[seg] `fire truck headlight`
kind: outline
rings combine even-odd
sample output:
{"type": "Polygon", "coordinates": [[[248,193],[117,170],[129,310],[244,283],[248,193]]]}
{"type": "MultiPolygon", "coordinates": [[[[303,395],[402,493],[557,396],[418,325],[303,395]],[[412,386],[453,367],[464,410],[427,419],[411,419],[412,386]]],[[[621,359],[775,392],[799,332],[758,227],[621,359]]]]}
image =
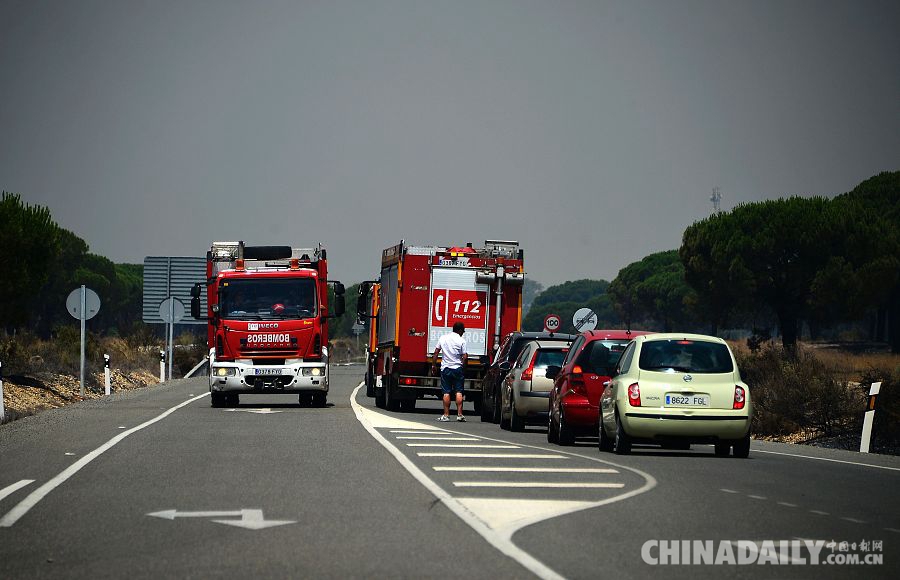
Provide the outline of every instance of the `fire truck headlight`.
{"type": "Polygon", "coordinates": [[[318,367],[308,367],[303,369],[303,376],[321,376],[324,374],[322,368],[318,367]]]}
{"type": "Polygon", "coordinates": [[[215,375],[219,377],[232,376],[236,375],[236,369],[232,367],[219,367],[215,369],[215,375]]]}

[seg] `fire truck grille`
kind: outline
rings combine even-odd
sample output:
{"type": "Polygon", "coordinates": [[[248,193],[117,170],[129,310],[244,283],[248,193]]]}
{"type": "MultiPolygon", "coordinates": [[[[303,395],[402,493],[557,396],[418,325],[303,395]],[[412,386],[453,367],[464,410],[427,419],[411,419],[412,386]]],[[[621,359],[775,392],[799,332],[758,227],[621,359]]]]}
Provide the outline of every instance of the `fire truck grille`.
{"type": "Polygon", "coordinates": [[[280,366],[285,364],[285,359],[281,358],[276,359],[274,358],[253,358],[252,361],[255,366],[263,366],[267,365],[272,366],[280,366]]]}

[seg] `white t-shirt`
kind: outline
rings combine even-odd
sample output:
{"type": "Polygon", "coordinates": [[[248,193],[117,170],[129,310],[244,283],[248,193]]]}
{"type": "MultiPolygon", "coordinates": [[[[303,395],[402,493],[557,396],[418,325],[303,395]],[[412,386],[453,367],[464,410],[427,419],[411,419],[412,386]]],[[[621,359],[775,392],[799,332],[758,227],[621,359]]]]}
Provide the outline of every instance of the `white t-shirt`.
{"type": "Polygon", "coordinates": [[[462,356],[467,353],[465,339],[455,332],[450,332],[440,337],[438,341],[437,346],[440,350],[442,357],[441,370],[448,368],[458,368],[462,366],[462,356]]]}

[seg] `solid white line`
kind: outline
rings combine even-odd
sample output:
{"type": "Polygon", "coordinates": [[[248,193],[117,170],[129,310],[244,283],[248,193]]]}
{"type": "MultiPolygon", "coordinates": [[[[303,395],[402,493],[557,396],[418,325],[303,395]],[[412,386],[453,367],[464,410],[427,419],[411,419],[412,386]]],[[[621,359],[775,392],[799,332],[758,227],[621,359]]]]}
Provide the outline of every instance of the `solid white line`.
{"type": "Polygon", "coordinates": [[[31,479],[23,479],[16,483],[10,485],[0,490],[0,500],[2,500],[16,491],[26,486],[35,481],[31,479]]]}
{"type": "Polygon", "coordinates": [[[400,436],[395,439],[402,440],[421,440],[432,441],[430,440],[439,441],[479,441],[480,439],[472,437],[440,437],[418,436],[400,436]]]}
{"type": "Polygon", "coordinates": [[[854,518],[848,517],[843,517],[840,519],[853,523],[862,524],[866,523],[865,521],[854,518]]]}
{"type": "Polygon", "coordinates": [[[753,453],[765,453],[807,459],[816,460],[839,463],[866,467],[896,471],[900,471],[900,468],[883,466],[850,461],[834,459],[800,455],[795,454],[771,451],[761,450],[754,448],[753,453]]]}
{"type": "Polygon", "coordinates": [[[767,498],[763,496],[753,495],[748,495],[749,498],[759,500],[766,500],[767,498]]]}
{"type": "Polygon", "coordinates": [[[721,487],[720,491],[731,494],[736,494],[740,492],[738,492],[733,490],[722,488],[721,487]]]}
{"type": "Polygon", "coordinates": [[[435,428],[427,430],[419,429],[394,429],[390,430],[391,433],[398,434],[417,434],[421,435],[438,434],[450,434],[452,432],[436,428],[435,428]]]}
{"type": "Polygon", "coordinates": [[[471,444],[425,443],[407,443],[406,446],[411,447],[429,447],[452,448],[504,449],[518,449],[521,447],[514,445],[479,444],[471,444]]]}
{"type": "Polygon", "coordinates": [[[900,529],[890,528],[884,528],[885,531],[888,531],[894,533],[900,533],[900,529]]]}
{"type": "Polygon", "coordinates": [[[49,481],[34,491],[11,510],[0,520],[0,527],[10,527],[53,490],[71,477],[95,459],[130,435],[147,427],[161,420],[181,408],[199,399],[205,397],[210,393],[205,393],[174,406],[156,417],[128,430],[121,433],[96,449],[87,454],[49,481]]]}
{"type": "Polygon", "coordinates": [[[624,487],[624,483],[593,483],[589,482],[585,483],[551,482],[490,482],[492,481],[476,482],[453,482],[454,487],[485,488],[620,488],[624,487]]]}
{"type": "Polygon", "coordinates": [[[818,515],[826,516],[831,515],[827,512],[818,510],[809,510],[811,514],[812,513],[818,515]]]}
{"type": "Polygon", "coordinates": [[[540,454],[516,453],[509,453],[505,454],[497,453],[481,453],[427,452],[419,452],[416,456],[423,457],[467,458],[488,458],[497,459],[501,458],[524,459],[559,459],[563,460],[568,458],[560,455],[540,454]]]}
{"type": "Polygon", "coordinates": [[[777,502],[777,504],[786,507],[794,508],[798,507],[797,504],[794,504],[786,502],[777,502]]]}
{"type": "Polygon", "coordinates": [[[432,470],[443,472],[515,472],[542,473],[602,473],[606,474],[615,473],[619,473],[618,470],[603,468],[564,468],[542,467],[489,467],[467,466],[435,466],[432,470]]]}

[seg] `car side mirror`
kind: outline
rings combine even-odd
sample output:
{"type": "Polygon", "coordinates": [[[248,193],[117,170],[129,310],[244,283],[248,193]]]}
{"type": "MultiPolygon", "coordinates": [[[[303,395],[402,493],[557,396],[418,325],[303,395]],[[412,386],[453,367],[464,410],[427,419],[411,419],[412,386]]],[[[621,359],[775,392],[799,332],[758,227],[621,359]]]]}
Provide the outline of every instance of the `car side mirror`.
{"type": "Polygon", "coordinates": [[[499,370],[505,372],[509,371],[511,367],[511,363],[508,361],[501,361],[498,366],[499,370]]]}
{"type": "Polygon", "coordinates": [[[558,377],[561,370],[561,367],[557,365],[551,365],[547,367],[546,373],[545,377],[552,380],[558,377]]]}

